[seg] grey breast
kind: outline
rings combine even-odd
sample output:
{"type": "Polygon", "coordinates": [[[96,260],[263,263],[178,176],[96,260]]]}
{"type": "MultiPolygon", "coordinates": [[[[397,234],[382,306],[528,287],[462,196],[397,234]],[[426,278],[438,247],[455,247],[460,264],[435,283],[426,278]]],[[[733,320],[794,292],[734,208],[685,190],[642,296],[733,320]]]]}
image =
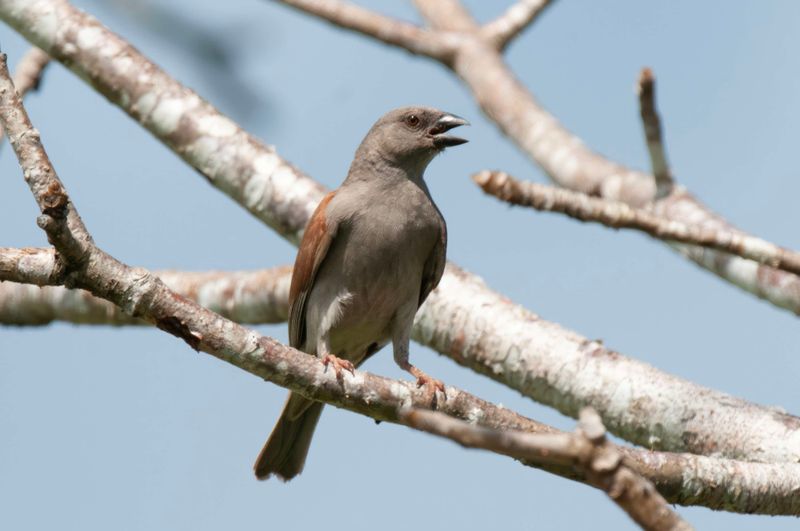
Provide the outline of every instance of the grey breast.
{"type": "MultiPolygon", "coordinates": [[[[337,236],[318,274],[312,297],[322,307],[333,308],[337,318],[329,321],[332,352],[349,357],[350,351],[362,351],[372,343],[384,344],[389,337],[391,321],[398,308],[417,303],[424,266],[439,238],[441,218],[427,191],[412,181],[405,180],[389,185],[382,183],[361,183],[341,188],[329,206],[328,213],[338,221],[337,236]]],[[[313,320],[322,325],[323,316],[313,320]]]]}

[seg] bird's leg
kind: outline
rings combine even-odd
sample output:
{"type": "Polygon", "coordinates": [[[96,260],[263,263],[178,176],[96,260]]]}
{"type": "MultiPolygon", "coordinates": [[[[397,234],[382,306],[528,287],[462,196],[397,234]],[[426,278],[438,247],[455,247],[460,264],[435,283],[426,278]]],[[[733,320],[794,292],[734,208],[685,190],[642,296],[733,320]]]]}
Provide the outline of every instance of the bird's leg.
{"type": "Polygon", "coordinates": [[[400,368],[412,374],[417,380],[417,386],[426,388],[431,395],[432,404],[435,408],[437,398],[436,391],[441,391],[446,401],[447,397],[444,383],[438,379],[432,378],[409,362],[409,337],[407,333],[393,340],[394,359],[400,368]]]}
{"type": "Polygon", "coordinates": [[[332,365],[336,375],[337,380],[341,382],[343,381],[343,371],[348,371],[354,375],[355,366],[349,361],[341,358],[329,353],[322,357],[322,362],[326,369],[330,365],[332,365]]]}
{"type": "Polygon", "coordinates": [[[343,371],[348,371],[352,374],[354,374],[355,367],[352,362],[338,357],[330,353],[329,346],[327,340],[320,340],[317,347],[317,352],[326,370],[330,364],[335,371],[336,377],[339,382],[343,382],[343,371]]]}

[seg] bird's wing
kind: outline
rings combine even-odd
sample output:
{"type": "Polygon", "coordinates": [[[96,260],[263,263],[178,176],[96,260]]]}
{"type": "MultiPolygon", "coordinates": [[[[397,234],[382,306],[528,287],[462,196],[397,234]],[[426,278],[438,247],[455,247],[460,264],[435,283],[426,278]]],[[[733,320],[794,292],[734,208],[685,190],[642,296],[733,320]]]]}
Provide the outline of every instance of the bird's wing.
{"type": "Polygon", "coordinates": [[[430,293],[439,283],[444,271],[446,261],[447,231],[445,223],[440,216],[440,229],[439,238],[424,265],[418,306],[421,306],[430,293]]]}
{"type": "Polygon", "coordinates": [[[320,266],[328,252],[337,230],[337,224],[326,217],[326,209],[336,192],[330,192],[321,201],[310,219],[303,236],[294,265],[290,288],[289,301],[289,335],[290,345],[295,348],[302,349],[306,336],[306,329],[305,325],[306,317],[305,304],[320,266]]]}

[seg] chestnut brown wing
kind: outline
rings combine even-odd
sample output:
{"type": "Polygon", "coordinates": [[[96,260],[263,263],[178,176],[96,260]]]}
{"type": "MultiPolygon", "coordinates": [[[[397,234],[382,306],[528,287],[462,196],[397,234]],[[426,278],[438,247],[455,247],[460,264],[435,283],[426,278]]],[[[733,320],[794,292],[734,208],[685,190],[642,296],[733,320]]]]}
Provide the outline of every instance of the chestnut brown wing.
{"type": "Polygon", "coordinates": [[[289,296],[289,340],[292,347],[299,349],[303,348],[306,336],[306,314],[305,307],[307,298],[313,286],[315,278],[320,266],[328,252],[336,232],[336,224],[329,222],[326,216],[326,209],[336,192],[331,192],[324,197],[315,210],[307,226],[300,244],[293,270],[289,296]]]}

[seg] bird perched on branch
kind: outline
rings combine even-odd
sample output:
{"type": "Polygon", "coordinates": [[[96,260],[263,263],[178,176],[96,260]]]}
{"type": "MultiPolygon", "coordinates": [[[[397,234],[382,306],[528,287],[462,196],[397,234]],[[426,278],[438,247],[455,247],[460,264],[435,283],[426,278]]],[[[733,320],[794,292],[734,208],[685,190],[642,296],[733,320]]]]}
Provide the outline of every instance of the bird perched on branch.
{"type": "MultiPolygon", "coordinates": [[[[295,262],[290,288],[289,337],[291,346],[316,356],[341,379],[344,371],[351,371],[391,340],[396,363],[415,377],[419,385],[429,388],[433,398],[445,389],[443,383],[428,376],[409,362],[409,342],[414,317],[418,308],[439,282],[445,266],[446,225],[423,180],[423,172],[434,157],[448,147],[463,144],[467,140],[446,134],[450,129],[469,123],[460,117],[427,107],[407,107],[390,111],[374,124],[357,150],[346,179],[340,187],[323,198],[307,225],[295,262]]],[[[288,481],[302,471],[313,433],[324,405],[291,392],[281,415],[254,466],[256,476],[263,480],[274,474],[288,481]]]]}

